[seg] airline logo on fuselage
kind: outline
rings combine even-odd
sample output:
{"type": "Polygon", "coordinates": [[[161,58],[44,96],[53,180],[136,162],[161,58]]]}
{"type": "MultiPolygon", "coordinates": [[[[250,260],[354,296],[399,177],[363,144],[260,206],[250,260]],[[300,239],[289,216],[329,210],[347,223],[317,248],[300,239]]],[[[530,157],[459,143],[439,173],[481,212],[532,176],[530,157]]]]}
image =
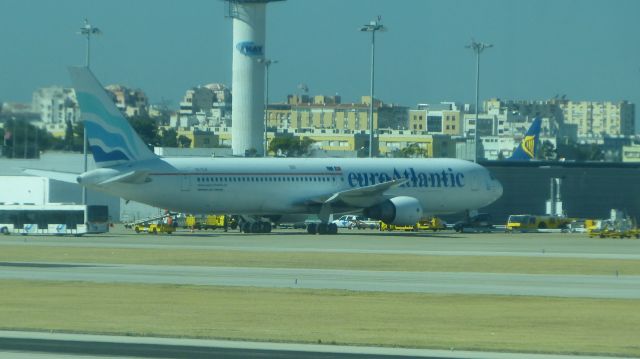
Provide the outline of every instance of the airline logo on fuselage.
{"type": "Polygon", "coordinates": [[[352,187],[364,187],[386,182],[396,179],[407,179],[408,181],[399,187],[429,188],[430,187],[465,187],[464,177],[464,173],[459,172],[455,172],[450,168],[437,172],[421,172],[417,171],[412,167],[404,169],[400,169],[394,168],[392,173],[382,172],[348,172],[347,177],[348,184],[352,187]]]}

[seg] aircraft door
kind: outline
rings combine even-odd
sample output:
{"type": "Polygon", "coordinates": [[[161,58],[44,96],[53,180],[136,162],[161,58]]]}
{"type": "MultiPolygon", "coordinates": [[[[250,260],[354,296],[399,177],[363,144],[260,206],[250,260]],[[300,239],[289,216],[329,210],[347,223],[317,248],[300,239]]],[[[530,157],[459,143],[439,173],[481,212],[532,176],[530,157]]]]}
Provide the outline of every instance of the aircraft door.
{"type": "Polygon", "coordinates": [[[185,192],[191,190],[191,176],[187,175],[182,175],[181,178],[181,191],[185,192]]]}

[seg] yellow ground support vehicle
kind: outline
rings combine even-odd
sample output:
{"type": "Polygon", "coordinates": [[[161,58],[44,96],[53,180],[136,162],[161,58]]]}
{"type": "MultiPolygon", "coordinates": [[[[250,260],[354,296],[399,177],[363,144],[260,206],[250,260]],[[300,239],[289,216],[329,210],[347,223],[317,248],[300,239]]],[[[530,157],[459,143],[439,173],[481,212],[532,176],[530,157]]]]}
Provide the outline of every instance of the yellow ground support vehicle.
{"type": "Polygon", "coordinates": [[[175,231],[175,227],[171,224],[160,223],[162,224],[150,224],[146,226],[142,224],[138,224],[134,226],[135,233],[145,232],[155,234],[163,233],[170,234],[175,231]]]}
{"type": "Polygon", "coordinates": [[[521,232],[536,232],[541,230],[554,229],[564,229],[573,219],[561,216],[539,215],[520,214],[522,215],[510,215],[506,227],[506,232],[512,232],[516,231],[521,232]]]}
{"type": "Polygon", "coordinates": [[[401,226],[397,225],[390,224],[380,221],[380,231],[409,231],[430,230],[435,231],[442,230],[446,228],[445,224],[442,220],[437,217],[432,217],[428,218],[425,218],[421,220],[414,225],[401,226]]]}
{"type": "Polygon", "coordinates": [[[211,214],[213,215],[200,216],[188,215],[185,220],[185,227],[190,229],[207,230],[211,229],[213,230],[221,228],[227,231],[228,227],[235,228],[235,223],[232,217],[227,215],[219,215],[211,214]]]}
{"type": "Polygon", "coordinates": [[[380,228],[379,226],[380,231],[416,231],[418,230],[417,225],[401,226],[392,224],[388,224],[382,221],[380,223],[380,228]]]}
{"type": "Polygon", "coordinates": [[[446,228],[444,221],[437,217],[430,217],[432,218],[428,218],[420,220],[416,225],[418,230],[430,230],[435,231],[447,229],[446,228]]]}
{"type": "Polygon", "coordinates": [[[602,220],[591,228],[592,229],[588,231],[589,237],[610,238],[640,238],[640,230],[637,228],[632,226],[630,220],[629,222],[621,221],[616,222],[611,220],[602,220]]]}

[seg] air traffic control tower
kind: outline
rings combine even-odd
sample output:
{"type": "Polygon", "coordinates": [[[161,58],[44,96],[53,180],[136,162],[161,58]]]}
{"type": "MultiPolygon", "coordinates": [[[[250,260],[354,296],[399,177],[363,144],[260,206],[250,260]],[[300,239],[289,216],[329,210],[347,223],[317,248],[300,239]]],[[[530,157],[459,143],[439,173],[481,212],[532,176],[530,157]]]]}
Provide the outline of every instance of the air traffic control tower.
{"type": "Polygon", "coordinates": [[[257,60],[265,58],[266,7],[267,3],[280,0],[225,0],[228,7],[228,17],[233,18],[233,51],[232,78],[232,147],[233,155],[244,156],[250,149],[255,149],[258,155],[263,155],[263,142],[265,127],[264,119],[265,113],[264,83],[265,79],[265,67],[257,60]]]}

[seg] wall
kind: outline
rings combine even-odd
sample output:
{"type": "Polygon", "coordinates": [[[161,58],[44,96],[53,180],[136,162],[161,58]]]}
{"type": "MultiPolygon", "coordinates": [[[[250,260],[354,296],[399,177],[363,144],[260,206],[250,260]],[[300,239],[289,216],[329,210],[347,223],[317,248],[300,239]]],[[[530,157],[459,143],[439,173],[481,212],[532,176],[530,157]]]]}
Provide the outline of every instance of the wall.
{"type": "Polygon", "coordinates": [[[545,202],[550,196],[550,179],[556,177],[563,178],[561,192],[564,209],[568,217],[593,218],[608,218],[611,208],[622,209],[634,218],[640,218],[640,164],[604,163],[567,163],[563,164],[538,162],[510,163],[503,161],[488,161],[483,163],[503,185],[504,191],[503,197],[480,212],[490,212],[495,223],[505,223],[509,214],[543,214],[545,210],[545,202]]]}

